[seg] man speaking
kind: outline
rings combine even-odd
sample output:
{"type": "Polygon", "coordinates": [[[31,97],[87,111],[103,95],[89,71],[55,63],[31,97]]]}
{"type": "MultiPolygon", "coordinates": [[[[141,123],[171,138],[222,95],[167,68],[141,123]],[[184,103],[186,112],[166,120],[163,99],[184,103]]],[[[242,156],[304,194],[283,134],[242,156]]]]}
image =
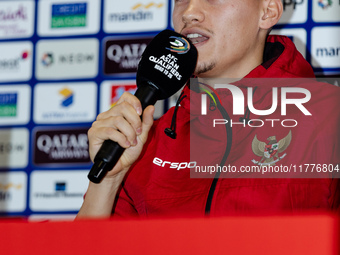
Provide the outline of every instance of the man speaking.
{"type": "MultiPolygon", "coordinates": [[[[312,69],[287,37],[267,35],[282,15],[282,0],[175,0],[173,19],[175,31],[188,38],[198,51],[198,59],[194,73],[201,85],[187,83],[176,105],[157,121],[153,121],[154,106],[150,105],[144,109],[136,96],[125,93],[114,107],[98,116],[89,131],[90,154],[93,161],[105,140],[113,140],[125,149],[120,158],[99,183],[90,182],[84,202],[76,218],[91,217],[130,217],[226,215],[245,215],[261,213],[274,213],[322,210],[335,210],[339,205],[339,198],[335,195],[338,184],[337,178],[311,178],[304,173],[312,171],[333,175],[339,173],[340,143],[340,109],[339,105],[340,89],[334,86],[304,79],[314,77],[312,69]],[[312,114],[307,116],[294,105],[288,105],[284,117],[279,106],[269,116],[255,116],[255,110],[271,109],[275,93],[273,86],[282,92],[284,88],[308,90],[312,98],[302,105],[312,114]],[[252,100],[244,100],[242,116],[233,115],[233,96],[229,89],[215,89],[202,81],[206,78],[213,79],[235,79],[234,85],[252,100]],[[243,175],[237,171],[254,165],[259,169],[280,167],[299,174],[299,178],[259,178],[251,175],[247,178],[236,178],[243,175]],[[235,169],[235,173],[203,174],[203,178],[191,178],[190,173],[204,161],[217,164],[222,169],[235,169]],[[233,125],[220,125],[223,131],[215,132],[206,117],[224,119],[233,125]],[[193,106],[201,107],[202,98],[209,101],[206,116],[200,110],[196,111],[193,106]],[[267,83],[262,81],[268,78],[290,79],[289,85],[285,82],[267,83]],[[203,152],[202,157],[192,159],[191,152],[203,152]],[[287,121],[282,124],[282,117],[297,121],[291,123],[287,121]]],[[[293,98],[299,98],[299,93],[293,93],[293,98]]]]}

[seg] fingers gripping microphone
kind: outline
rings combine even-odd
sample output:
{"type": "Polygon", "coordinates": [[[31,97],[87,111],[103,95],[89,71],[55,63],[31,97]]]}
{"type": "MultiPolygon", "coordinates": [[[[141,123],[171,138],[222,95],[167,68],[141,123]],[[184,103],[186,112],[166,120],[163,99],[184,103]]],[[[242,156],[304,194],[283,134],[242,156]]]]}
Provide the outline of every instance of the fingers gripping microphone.
{"type": "MultiPolygon", "coordinates": [[[[179,90],[188,80],[193,73],[196,65],[197,57],[197,50],[190,41],[180,34],[169,30],[164,30],[154,37],[145,50],[139,63],[136,77],[137,89],[134,95],[140,100],[143,111],[147,106],[155,104],[157,100],[165,99],[171,96],[179,90]]],[[[94,183],[98,183],[103,179],[107,172],[113,168],[123,153],[125,149],[117,143],[110,140],[105,140],[94,159],[94,163],[88,175],[88,179],[94,183]]]]}

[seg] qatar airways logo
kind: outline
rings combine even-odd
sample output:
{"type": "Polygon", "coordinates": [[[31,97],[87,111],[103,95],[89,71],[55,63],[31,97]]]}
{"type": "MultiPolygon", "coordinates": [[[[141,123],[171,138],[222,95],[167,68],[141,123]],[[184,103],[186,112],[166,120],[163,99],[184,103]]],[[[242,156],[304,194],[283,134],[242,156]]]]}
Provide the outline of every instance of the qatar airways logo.
{"type": "MultiPolygon", "coordinates": [[[[287,116],[287,105],[293,105],[305,115],[310,116],[312,115],[303,104],[307,103],[311,98],[311,94],[309,90],[303,88],[293,87],[283,87],[279,88],[275,87],[272,88],[272,106],[268,109],[260,110],[255,108],[253,102],[253,96],[254,92],[252,87],[247,87],[247,102],[245,105],[245,97],[241,89],[234,85],[226,84],[217,84],[214,89],[224,88],[229,89],[232,95],[233,101],[233,115],[245,115],[245,106],[246,104],[251,114],[262,116],[267,116],[275,112],[278,106],[279,91],[281,95],[281,116],[287,116]],[[297,95],[301,95],[297,98],[292,98],[292,94],[297,95]]],[[[283,127],[295,127],[299,123],[294,119],[283,119],[285,120],[277,119],[251,119],[241,118],[242,121],[238,122],[229,121],[225,119],[213,119],[213,128],[220,124],[227,124],[231,126],[236,125],[240,125],[254,127],[262,127],[268,122],[273,128],[278,121],[283,127]]],[[[207,115],[207,94],[201,94],[201,115],[207,115]]]]}

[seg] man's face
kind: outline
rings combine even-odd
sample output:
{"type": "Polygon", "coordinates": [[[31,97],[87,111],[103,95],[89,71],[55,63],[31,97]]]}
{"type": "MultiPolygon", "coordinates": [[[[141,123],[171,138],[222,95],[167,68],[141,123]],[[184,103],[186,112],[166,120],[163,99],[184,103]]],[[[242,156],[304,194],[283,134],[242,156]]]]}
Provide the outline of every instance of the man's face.
{"type": "Polygon", "coordinates": [[[199,56],[195,74],[201,77],[218,77],[241,78],[262,62],[262,53],[259,54],[259,49],[264,48],[258,42],[260,41],[258,37],[260,16],[261,11],[260,0],[175,0],[175,5],[173,15],[173,20],[175,31],[187,36],[195,45],[198,51],[199,56]]]}

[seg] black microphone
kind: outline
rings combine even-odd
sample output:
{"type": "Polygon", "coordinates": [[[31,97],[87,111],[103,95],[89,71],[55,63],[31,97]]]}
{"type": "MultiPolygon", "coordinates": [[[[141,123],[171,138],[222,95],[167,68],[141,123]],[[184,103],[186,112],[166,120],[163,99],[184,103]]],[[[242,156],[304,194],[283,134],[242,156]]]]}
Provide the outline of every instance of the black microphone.
{"type": "MultiPolygon", "coordinates": [[[[165,99],[171,96],[184,86],[193,73],[195,69],[197,58],[197,51],[193,44],[186,38],[180,34],[170,30],[164,30],[155,36],[148,45],[143,53],[138,66],[136,79],[137,89],[134,95],[140,100],[143,111],[147,106],[155,104],[157,100],[165,99]]],[[[94,163],[88,175],[88,179],[95,183],[99,183],[103,179],[107,172],[113,168],[123,153],[125,148],[121,147],[118,143],[111,140],[105,140],[94,159],[94,163]]]]}

